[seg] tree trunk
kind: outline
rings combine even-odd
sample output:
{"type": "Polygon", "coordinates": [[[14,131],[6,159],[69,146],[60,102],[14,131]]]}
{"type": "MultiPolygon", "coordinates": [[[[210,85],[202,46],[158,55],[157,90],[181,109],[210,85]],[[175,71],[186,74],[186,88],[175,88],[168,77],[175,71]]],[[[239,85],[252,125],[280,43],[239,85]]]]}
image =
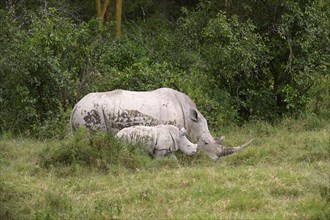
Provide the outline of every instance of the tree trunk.
{"type": "Polygon", "coordinates": [[[96,6],[97,14],[100,19],[102,24],[103,24],[107,21],[109,10],[110,4],[110,0],[105,0],[105,3],[104,1],[102,8],[101,5],[101,0],[96,0],[96,6]]]}
{"type": "MultiPolygon", "coordinates": [[[[110,0],[105,0],[103,4],[103,6],[101,0],[96,0],[96,6],[97,14],[100,19],[102,25],[106,23],[108,19],[109,16],[110,0]]],[[[121,28],[122,10],[122,0],[115,0],[115,12],[116,30],[115,37],[117,40],[120,39],[121,35],[121,28]]]]}
{"type": "Polygon", "coordinates": [[[116,0],[116,13],[115,17],[116,23],[116,33],[115,37],[117,40],[120,39],[121,35],[121,26],[122,10],[122,0],[116,0]]]}

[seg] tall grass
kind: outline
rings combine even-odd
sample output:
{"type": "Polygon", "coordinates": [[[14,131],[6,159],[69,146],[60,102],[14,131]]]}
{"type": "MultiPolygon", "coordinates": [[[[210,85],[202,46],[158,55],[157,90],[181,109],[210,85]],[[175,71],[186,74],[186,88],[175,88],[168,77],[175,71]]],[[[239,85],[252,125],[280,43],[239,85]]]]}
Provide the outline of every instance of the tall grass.
{"type": "Polygon", "coordinates": [[[38,141],[30,139],[2,136],[0,142],[0,163],[1,167],[0,180],[0,219],[64,219],[157,218],[186,219],[206,218],[225,219],[330,219],[329,155],[330,151],[329,140],[330,127],[327,121],[320,121],[314,118],[296,120],[285,119],[275,125],[262,122],[257,122],[238,127],[226,128],[224,145],[238,145],[252,136],[256,137],[252,146],[236,154],[222,158],[216,162],[211,162],[205,155],[199,154],[193,158],[177,153],[178,161],[168,159],[154,160],[134,146],[127,146],[105,134],[90,135],[80,131],[72,137],[61,141],[54,140],[38,141]]]}
{"type": "Polygon", "coordinates": [[[53,166],[73,166],[78,165],[85,166],[99,170],[108,171],[111,166],[122,166],[126,168],[134,170],[147,165],[151,160],[151,158],[143,152],[141,147],[136,144],[127,144],[117,139],[112,135],[99,132],[90,133],[83,129],[78,129],[74,136],[58,143],[59,144],[48,146],[40,155],[40,165],[45,168],[49,168],[53,166]]]}

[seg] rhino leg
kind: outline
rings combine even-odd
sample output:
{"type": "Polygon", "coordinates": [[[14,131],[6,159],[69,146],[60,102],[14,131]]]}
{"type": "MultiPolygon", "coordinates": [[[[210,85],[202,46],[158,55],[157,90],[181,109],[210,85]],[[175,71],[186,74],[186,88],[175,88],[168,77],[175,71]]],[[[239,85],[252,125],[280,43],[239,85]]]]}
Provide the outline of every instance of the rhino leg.
{"type": "Polygon", "coordinates": [[[154,158],[157,159],[161,158],[165,156],[166,156],[167,152],[167,150],[154,150],[153,155],[154,158]]]}
{"type": "Polygon", "coordinates": [[[167,156],[174,160],[177,160],[177,158],[173,152],[170,152],[167,150],[162,149],[164,150],[155,150],[153,153],[154,160],[155,159],[159,159],[164,157],[167,156]]]}
{"type": "Polygon", "coordinates": [[[178,160],[174,153],[173,152],[169,154],[168,153],[168,157],[173,160],[176,161],[178,160]]]}

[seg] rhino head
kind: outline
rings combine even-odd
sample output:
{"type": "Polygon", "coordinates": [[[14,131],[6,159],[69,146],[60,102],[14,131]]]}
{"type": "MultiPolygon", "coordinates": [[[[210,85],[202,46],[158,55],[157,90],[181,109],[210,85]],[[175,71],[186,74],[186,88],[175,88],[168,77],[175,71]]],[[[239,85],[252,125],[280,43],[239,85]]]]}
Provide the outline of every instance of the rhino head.
{"type": "Polygon", "coordinates": [[[179,149],[185,154],[189,156],[194,155],[196,153],[198,144],[195,144],[191,143],[186,136],[186,129],[184,128],[180,128],[182,129],[179,129],[178,139],[179,149]]]}
{"type": "Polygon", "coordinates": [[[197,143],[199,149],[206,153],[212,160],[218,160],[220,157],[229,155],[241,150],[247,147],[253,140],[253,139],[242,145],[235,147],[226,147],[221,144],[223,137],[217,138],[212,137],[208,128],[207,122],[203,115],[195,108],[190,109],[189,118],[187,123],[189,123],[187,135],[193,142],[197,143]]]}
{"type": "Polygon", "coordinates": [[[223,137],[220,138],[214,139],[209,140],[211,141],[207,143],[203,141],[204,142],[198,142],[198,148],[199,148],[203,151],[213,160],[218,160],[220,157],[229,155],[241,150],[242,149],[246,148],[254,139],[252,138],[251,140],[244,144],[236,147],[226,147],[220,144],[223,139],[223,137]]]}

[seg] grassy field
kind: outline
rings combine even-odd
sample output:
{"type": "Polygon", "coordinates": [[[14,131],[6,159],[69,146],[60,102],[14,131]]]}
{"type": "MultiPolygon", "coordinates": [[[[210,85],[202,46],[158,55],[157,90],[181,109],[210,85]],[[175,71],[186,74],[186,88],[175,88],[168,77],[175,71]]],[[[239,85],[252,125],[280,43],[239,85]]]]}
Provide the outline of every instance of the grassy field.
{"type": "MultiPolygon", "coordinates": [[[[275,126],[262,122],[251,123],[240,127],[229,127],[222,130],[226,137],[224,144],[232,146],[242,143],[252,137],[256,138],[250,147],[234,155],[222,158],[216,162],[212,162],[200,154],[190,159],[178,154],[179,162],[168,159],[154,160],[139,153],[135,155],[121,152],[115,158],[101,149],[102,155],[83,148],[90,145],[88,139],[81,134],[61,140],[51,140],[39,141],[31,139],[12,137],[7,133],[2,136],[0,142],[0,202],[1,207],[0,219],[108,219],[117,218],[128,219],[132,218],[141,219],[169,218],[176,219],[330,219],[330,171],[329,156],[330,152],[329,139],[330,127],[328,123],[316,118],[299,120],[285,119],[275,126]],[[79,145],[83,151],[85,156],[81,155],[79,145]]],[[[95,139],[92,146],[101,146],[105,144],[99,139],[95,139]]]]}

